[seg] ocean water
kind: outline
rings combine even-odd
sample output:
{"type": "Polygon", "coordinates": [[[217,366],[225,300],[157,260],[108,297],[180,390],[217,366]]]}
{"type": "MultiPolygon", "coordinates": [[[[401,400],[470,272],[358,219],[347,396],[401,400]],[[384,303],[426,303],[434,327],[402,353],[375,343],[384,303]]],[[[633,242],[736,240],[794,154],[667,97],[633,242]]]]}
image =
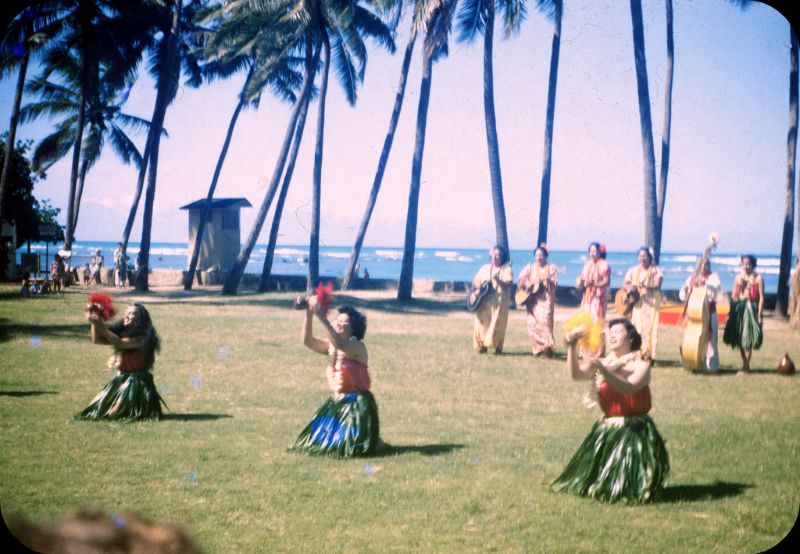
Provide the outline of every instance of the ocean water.
{"type": "MultiPolygon", "coordinates": [[[[487,249],[449,248],[418,248],[415,255],[414,278],[442,281],[470,281],[481,265],[488,262],[487,249]]],[[[402,257],[402,247],[363,247],[359,260],[361,274],[367,269],[371,278],[399,279],[402,257]]],[[[664,273],[663,289],[677,291],[694,269],[700,253],[664,252],[661,257],[661,266],[664,273]]],[[[308,246],[278,245],[276,249],[272,272],[279,275],[305,275],[307,271],[308,246]]],[[[153,269],[185,269],[188,265],[188,247],[186,243],[152,243],[150,254],[150,264],[153,269]]],[[[552,250],[548,260],[561,269],[558,282],[565,285],[573,285],[587,258],[586,251],[566,251],[552,250]]],[[[351,246],[320,246],[320,274],[324,277],[341,277],[347,267],[351,246]]],[[[98,241],[78,241],[73,246],[73,265],[84,265],[98,248],[103,252],[107,266],[112,263],[116,242],[98,241]]],[[[730,291],[733,280],[739,269],[739,255],[734,253],[715,253],[711,255],[712,269],[720,274],[724,290],[730,291]]],[[[637,251],[619,252],[609,251],[607,260],[612,269],[611,287],[620,287],[628,268],[638,263],[637,251]]],[[[756,254],[758,260],[757,271],[764,276],[766,292],[776,293],[780,257],[776,254],[756,254]]],[[[267,245],[257,245],[253,250],[245,273],[261,274],[267,245]]],[[[522,268],[533,259],[532,252],[525,250],[511,250],[511,259],[516,277],[522,268]]],[[[53,244],[33,243],[30,250],[44,255],[49,249],[49,261],[59,248],[53,244]]],[[[139,243],[130,243],[127,254],[133,259],[139,251],[139,243]]],[[[27,246],[18,250],[18,262],[20,254],[27,251],[27,246]]]]}
{"type": "MultiPolygon", "coordinates": [[[[441,281],[471,281],[478,269],[489,260],[486,249],[460,248],[418,248],[414,257],[414,278],[441,281]]],[[[366,270],[373,279],[398,279],[404,250],[399,247],[363,247],[359,259],[361,274],[366,270]]],[[[700,253],[676,252],[663,252],[661,256],[661,268],[664,273],[663,289],[678,290],[694,268],[700,253]]],[[[305,275],[308,270],[308,246],[277,245],[271,272],[280,275],[305,275]]],[[[161,243],[152,243],[150,250],[151,269],[185,269],[188,265],[188,246],[184,243],[161,243]]],[[[586,261],[586,251],[552,250],[548,261],[561,269],[559,284],[573,285],[586,261]]],[[[319,263],[321,276],[341,277],[347,267],[351,246],[321,246],[319,263]]],[[[97,249],[102,251],[107,265],[111,265],[116,242],[92,241],[78,241],[73,246],[73,266],[86,264],[97,249]]],[[[719,273],[725,290],[729,291],[739,267],[739,254],[714,252],[711,256],[712,269],[719,273]]],[[[628,268],[638,263],[637,252],[610,252],[607,259],[612,271],[611,287],[621,286],[628,268]]],[[[781,260],[777,254],[756,254],[758,261],[757,271],[763,275],[766,292],[776,293],[778,286],[778,268],[781,260]]],[[[267,249],[266,245],[256,245],[244,272],[260,274],[267,249]]],[[[525,250],[511,250],[511,262],[516,276],[525,265],[533,260],[532,252],[525,250]]],[[[58,249],[57,245],[31,244],[31,252],[39,252],[43,257],[48,250],[50,261],[58,249]]],[[[138,243],[128,245],[128,255],[133,259],[139,251],[138,243]]],[[[17,251],[18,256],[27,250],[26,246],[17,251]]]]}

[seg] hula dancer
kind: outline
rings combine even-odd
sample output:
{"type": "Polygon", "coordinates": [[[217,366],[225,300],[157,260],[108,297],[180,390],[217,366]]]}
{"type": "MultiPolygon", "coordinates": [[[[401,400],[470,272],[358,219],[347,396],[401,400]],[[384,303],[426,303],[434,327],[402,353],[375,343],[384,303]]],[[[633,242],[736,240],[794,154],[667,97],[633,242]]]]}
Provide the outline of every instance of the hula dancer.
{"type": "Polygon", "coordinates": [[[733,348],[739,348],[743,364],[740,374],[750,373],[750,362],[753,349],[760,349],[763,339],[763,320],[764,286],[762,276],[755,271],[757,260],[755,256],[748,254],[740,257],[742,270],[734,279],[732,293],[732,304],[723,335],[723,342],[733,348]]]}
{"type": "Polygon", "coordinates": [[[379,423],[377,406],[370,390],[370,381],[367,350],[363,340],[366,330],[366,317],[353,307],[345,306],[338,308],[339,315],[332,325],[326,317],[326,295],[320,295],[319,288],[317,296],[308,298],[302,330],[303,343],[313,351],[328,356],[326,375],[332,394],[317,411],[312,419],[297,438],[291,450],[313,455],[328,455],[339,459],[371,454],[384,444],[379,439],[379,423]],[[327,333],[327,340],[314,337],[312,331],[312,321],[315,314],[327,333]]]}
{"type": "Polygon", "coordinates": [[[557,491],[565,491],[607,502],[641,503],[651,500],[662,491],[669,469],[668,455],[663,440],[648,413],[651,407],[649,384],[651,375],[651,362],[640,357],[641,338],[630,320],[622,318],[610,321],[608,332],[608,355],[602,359],[585,357],[579,360],[576,343],[586,331],[581,326],[567,333],[567,364],[572,380],[595,380],[597,398],[604,415],[595,425],[551,488],[557,491]]]}
{"type": "Polygon", "coordinates": [[[160,419],[162,415],[161,404],[165,404],[156,389],[151,372],[160,341],[147,310],[143,305],[136,303],[126,308],[122,321],[108,327],[104,321],[114,314],[109,297],[99,294],[90,296],[90,302],[86,310],[86,316],[91,324],[91,339],[94,344],[109,344],[115,349],[109,365],[119,371],[83,411],[76,415],[77,419],[92,420],[113,420],[132,421],[148,419],[160,419]]]}

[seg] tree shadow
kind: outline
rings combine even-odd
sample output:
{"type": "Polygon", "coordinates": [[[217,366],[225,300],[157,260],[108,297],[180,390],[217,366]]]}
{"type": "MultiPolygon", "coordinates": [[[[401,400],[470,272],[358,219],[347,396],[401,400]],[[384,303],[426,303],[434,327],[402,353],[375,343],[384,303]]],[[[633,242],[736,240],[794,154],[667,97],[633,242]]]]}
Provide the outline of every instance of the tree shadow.
{"type": "Polygon", "coordinates": [[[17,397],[23,397],[45,395],[55,395],[60,393],[53,391],[31,390],[26,391],[0,391],[0,396],[17,397]]]}
{"type": "Polygon", "coordinates": [[[233,416],[226,414],[198,413],[168,413],[166,414],[162,414],[161,421],[169,420],[176,421],[210,421],[227,418],[232,418],[233,416]]]}
{"type": "Polygon", "coordinates": [[[418,445],[393,445],[387,444],[385,448],[378,452],[372,454],[371,457],[385,457],[416,453],[425,456],[434,456],[446,454],[465,447],[463,444],[440,444],[418,445]]]}
{"type": "Polygon", "coordinates": [[[18,336],[25,335],[29,336],[46,337],[62,339],[84,338],[88,337],[88,323],[64,324],[49,324],[45,325],[27,324],[20,324],[5,318],[0,318],[0,342],[7,342],[18,336]]]}
{"type": "Polygon", "coordinates": [[[657,502],[662,503],[685,502],[713,500],[740,495],[747,489],[755,486],[751,484],[726,482],[717,480],[713,483],[708,484],[686,485],[679,485],[667,486],[659,496],[657,502]]]}

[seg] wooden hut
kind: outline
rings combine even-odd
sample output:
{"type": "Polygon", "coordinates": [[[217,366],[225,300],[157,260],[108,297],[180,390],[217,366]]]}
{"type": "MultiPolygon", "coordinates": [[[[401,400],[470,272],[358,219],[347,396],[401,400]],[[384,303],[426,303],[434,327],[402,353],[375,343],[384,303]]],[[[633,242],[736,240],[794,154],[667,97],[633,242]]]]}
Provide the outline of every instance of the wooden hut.
{"type": "MultiPolygon", "coordinates": [[[[202,271],[213,269],[228,272],[232,267],[241,248],[240,215],[240,209],[244,207],[253,207],[246,198],[216,198],[210,201],[210,211],[200,251],[197,270],[202,271]]],[[[187,266],[191,259],[201,218],[207,203],[206,199],[201,199],[190,203],[180,208],[189,212],[189,232],[187,262],[187,266]]]]}

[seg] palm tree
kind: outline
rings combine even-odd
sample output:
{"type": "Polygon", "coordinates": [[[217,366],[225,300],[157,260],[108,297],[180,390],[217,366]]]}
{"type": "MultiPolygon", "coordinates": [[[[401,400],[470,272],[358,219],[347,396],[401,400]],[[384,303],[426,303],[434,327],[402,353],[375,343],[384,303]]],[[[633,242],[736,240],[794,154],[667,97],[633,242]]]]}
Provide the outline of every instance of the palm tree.
{"type": "Polygon", "coordinates": [[[537,244],[547,243],[552,159],[552,149],[554,117],[558,68],[559,64],[561,27],[563,8],[563,0],[554,0],[552,7],[552,14],[554,21],[548,88],[544,145],[544,156],[540,194],[539,217],[537,244]]]}
{"type": "Polygon", "coordinates": [[[634,52],[642,142],[644,178],[645,244],[655,248],[658,224],[657,217],[657,203],[655,169],[655,163],[648,80],[646,62],[641,0],[630,0],[630,6],[632,23],[634,52]]]}
{"type": "Polygon", "coordinates": [[[154,59],[156,65],[152,68],[157,75],[157,90],[151,126],[142,166],[147,172],[147,184],[143,214],[139,255],[139,268],[135,281],[135,290],[147,292],[149,279],[149,256],[160,143],[161,131],[167,109],[176,96],[182,67],[190,75],[187,84],[197,87],[201,82],[201,74],[191,41],[194,29],[193,24],[196,13],[202,6],[198,0],[192,0],[184,8],[182,0],[170,0],[161,20],[163,36],[156,44],[157,55],[154,59]]]}
{"type": "MultiPolygon", "coordinates": [[[[790,25],[790,57],[789,102],[789,127],[787,135],[787,169],[786,192],[786,206],[782,232],[782,241],[780,259],[776,310],[785,317],[789,315],[789,279],[791,266],[794,220],[796,159],[798,128],[798,39],[790,25]]],[[[795,305],[797,301],[798,290],[794,290],[795,305]]],[[[797,236],[800,237],[800,229],[797,236]]],[[[800,252],[800,243],[798,247],[800,252]]]]}
{"type": "MultiPolygon", "coordinates": [[[[368,199],[364,214],[361,221],[341,285],[342,289],[347,290],[356,276],[356,269],[361,250],[382,183],[384,173],[392,146],[404,99],[405,89],[412,56],[417,36],[417,24],[416,15],[412,20],[411,30],[404,54],[397,90],[387,132],[379,159],[378,165],[368,199]]],[[[398,0],[389,7],[395,10],[395,19],[394,30],[401,17],[403,1],[398,0]]]]}
{"type": "MultiPolygon", "coordinates": [[[[312,191],[312,223],[311,227],[308,283],[310,288],[318,277],[319,211],[319,202],[321,187],[321,171],[327,77],[331,62],[333,62],[349,103],[355,103],[357,82],[363,80],[366,58],[366,48],[363,41],[363,36],[369,36],[388,48],[393,49],[393,42],[389,31],[380,19],[354,0],[290,0],[289,18],[298,26],[293,32],[295,49],[305,43],[307,53],[313,45],[315,53],[313,62],[310,67],[316,68],[321,51],[325,51],[319,97],[317,138],[315,148],[314,183],[312,191]]],[[[273,175],[250,234],[224,284],[222,293],[235,294],[265,219],[284,169],[302,104],[298,100],[293,108],[273,175]]],[[[299,98],[308,102],[314,74],[306,73],[299,98]]]]}
{"type": "Polygon", "coordinates": [[[509,244],[503,194],[499,146],[496,123],[493,78],[493,42],[495,11],[499,8],[504,17],[504,30],[506,37],[517,31],[527,12],[523,0],[462,0],[459,16],[459,40],[470,42],[474,40],[479,32],[484,36],[483,53],[483,92],[485,124],[496,237],[496,242],[509,252],[509,244]]]}
{"type": "MultiPolygon", "coordinates": [[[[293,90],[298,88],[302,80],[301,74],[294,70],[287,56],[281,55],[280,36],[275,37],[275,31],[281,26],[275,19],[275,13],[246,11],[243,18],[240,13],[233,15],[231,5],[211,11],[204,19],[212,23],[213,31],[203,34],[206,41],[201,55],[209,60],[202,68],[204,76],[209,79],[228,77],[241,68],[249,67],[248,72],[231,119],[206,198],[206,206],[201,215],[188,270],[184,277],[184,290],[191,290],[207,223],[210,216],[211,203],[232,138],[233,132],[241,111],[248,106],[258,107],[263,89],[268,85],[281,99],[292,102],[297,100],[293,90]],[[265,48],[263,44],[270,44],[273,48],[265,48]]],[[[232,7],[241,13],[241,4],[232,7]]]]}
{"type": "Polygon", "coordinates": [[[657,195],[657,219],[656,236],[654,248],[654,261],[657,265],[660,260],[663,226],[663,218],[665,205],[670,155],[671,117],[674,64],[674,40],[673,7],[672,0],[666,0],[666,28],[667,50],[667,62],[665,82],[665,93],[664,116],[660,163],[660,171],[657,195]]]}
{"type": "MultiPolygon", "coordinates": [[[[33,169],[41,173],[68,154],[74,148],[75,128],[79,111],[79,65],[77,59],[73,58],[69,64],[62,64],[58,70],[63,84],[39,78],[32,79],[26,87],[29,92],[39,94],[39,100],[30,103],[20,109],[20,119],[24,124],[44,116],[63,116],[62,120],[57,123],[53,132],[41,140],[33,152],[33,169]]],[[[121,112],[126,94],[120,96],[113,87],[101,85],[98,96],[86,106],[87,131],[83,139],[78,185],[72,218],[73,226],[77,226],[77,222],[87,173],[101,155],[106,139],[120,158],[126,164],[132,161],[138,168],[142,162],[142,156],[124,128],[140,130],[149,128],[149,121],[121,112]]]]}
{"type": "Polygon", "coordinates": [[[413,284],[413,268],[415,252],[418,209],[428,107],[430,98],[433,63],[448,55],[448,40],[457,0],[431,0],[430,2],[418,3],[416,7],[417,14],[425,14],[418,18],[418,30],[425,29],[422,62],[422,76],[416,123],[415,144],[413,154],[403,255],[397,297],[399,301],[411,301],[413,284]]]}

